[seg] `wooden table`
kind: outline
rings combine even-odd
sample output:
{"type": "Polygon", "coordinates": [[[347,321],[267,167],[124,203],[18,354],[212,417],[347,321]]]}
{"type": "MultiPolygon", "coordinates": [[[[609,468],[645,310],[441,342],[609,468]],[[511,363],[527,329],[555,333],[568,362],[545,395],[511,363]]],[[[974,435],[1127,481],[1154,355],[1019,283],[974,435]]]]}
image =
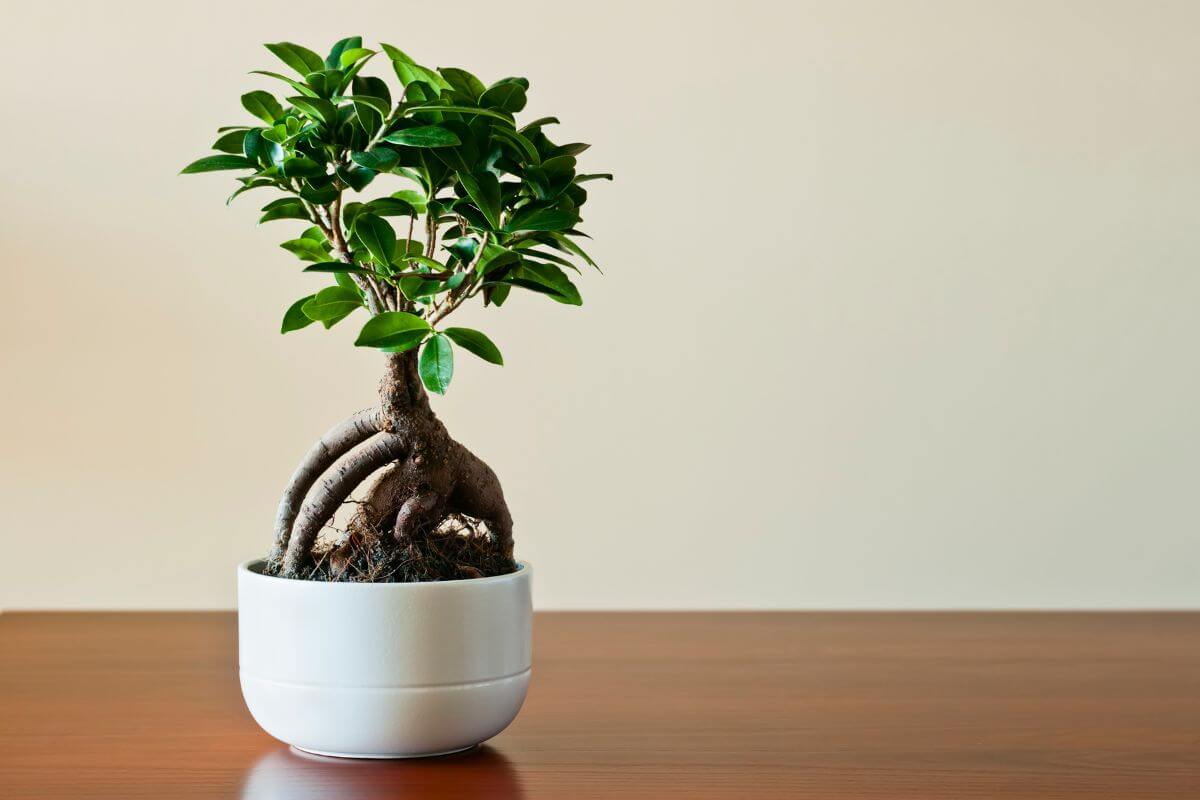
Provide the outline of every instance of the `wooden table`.
{"type": "Polygon", "coordinates": [[[1200,798],[1200,614],[821,613],[537,614],[534,680],[524,711],[510,729],[473,753],[405,763],[326,760],[298,755],[258,730],[241,703],[236,674],[236,618],[230,613],[0,614],[0,798],[489,798],[943,798],[1200,798]]]}

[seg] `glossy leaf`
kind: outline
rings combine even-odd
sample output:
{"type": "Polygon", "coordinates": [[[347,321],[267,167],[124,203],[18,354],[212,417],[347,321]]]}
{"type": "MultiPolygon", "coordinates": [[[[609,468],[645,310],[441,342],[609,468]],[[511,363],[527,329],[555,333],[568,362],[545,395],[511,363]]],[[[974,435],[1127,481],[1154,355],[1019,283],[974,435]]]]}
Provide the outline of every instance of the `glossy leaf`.
{"type": "Polygon", "coordinates": [[[411,204],[403,200],[393,197],[383,197],[370,201],[368,210],[372,213],[382,216],[411,216],[419,213],[411,204]]]}
{"type": "Polygon", "coordinates": [[[435,125],[429,125],[403,129],[384,137],[382,141],[414,147],[432,148],[456,146],[461,144],[459,137],[451,131],[435,125]]]}
{"type": "Polygon", "coordinates": [[[317,93],[310,87],[306,84],[276,72],[261,70],[254,70],[249,74],[256,74],[271,77],[286,83],[294,89],[307,96],[316,97],[317,93]]]}
{"type": "Polygon", "coordinates": [[[387,172],[399,162],[399,154],[393,150],[382,148],[377,148],[369,151],[356,151],[351,154],[351,158],[354,163],[376,172],[387,172]]]}
{"type": "Polygon", "coordinates": [[[500,215],[501,193],[499,180],[490,172],[483,171],[473,175],[459,173],[458,179],[468,195],[484,215],[493,230],[500,229],[500,215]]]}
{"type": "Polygon", "coordinates": [[[324,65],[329,68],[336,68],[342,65],[344,55],[348,52],[351,52],[362,47],[362,40],[361,36],[354,36],[341,39],[334,44],[324,61],[324,65]]]}
{"type": "Polygon", "coordinates": [[[287,219],[294,219],[309,220],[308,213],[301,201],[294,198],[282,198],[269,204],[263,208],[264,214],[259,218],[260,223],[276,220],[287,219]]]}
{"type": "Polygon", "coordinates": [[[512,272],[506,280],[516,285],[546,294],[556,301],[570,305],[582,305],[582,299],[576,287],[558,267],[551,264],[526,261],[520,267],[512,272]]]}
{"type": "Polygon", "coordinates": [[[405,108],[404,115],[409,116],[416,113],[431,112],[450,112],[468,115],[484,116],[500,120],[512,124],[511,116],[490,109],[465,106],[451,105],[423,104],[405,108]]]}
{"type": "Polygon", "coordinates": [[[271,94],[262,90],[257,90],[242,95],[241,104],[247,111],[270,125],[283,116],[283,109],[271,94]]]}
{"type": "Polygon", "coordinates": [[[282,171],[285,176],[290,178],[297,177],[310,177],[325,174],[325,168],[317,162],[305,156],[293,156],[284,160],[282,166],[282,171]]]}
{"type": "Polygon", "coordinates": [[[439,68],[439,72],[453,90],[467,97],[476,102],[486,89],[481,80],[466,70],[455,68],[439,68]]]}
{"type": "Polygon", "coordinates": [[[382,117],[386,117],[390,112],[390,103],[385,99],[366,94],[360,94],[358,95],[349,95],[339,98],[339,102],[348,101],[360,105],[364,105],[382,117]]]}
{"type": "Polygon", "coordinates": [[[376,175],[375,171],[358,165],[352,165],[350,166],[339,166],[336,171],[336,175],[345,183],[356,191],[361,191],[369,185],[376,175]]]}
{"type": "Polygon", "coordinates": [[[513,80],[505,80],[497,83],[487,89],[479,99],[480,106],[499,109],[512,113],[516,113],[523,109],[526,104],[526,91],[522,85],[513,80]]]}
{"type": "Polygon", "coordinates": [[[336,121],[337,115],[336,109],[330,101],[320,98],[298,96],[286,98],[289,102],[310,118],[328,125],[336,121]]]}
{"type": "Polygon", "coordinates": [[[302,46],[289,42],[268,43],[263,45],[288,66],[302,76],[322,70],[325,65],[324,60],[314,52],[302,46]]]}
{"type": "Polygon", "coordinates": [[[329,66],[344,69],[351,66],[360,60],[368,58],[376,54],[376,52],[367,48],[356,47],[344,51],[341,55],[338,64],[329,66]]]}
{"type": "Polygon", "coordinates": [[[354,223],[354,232],[369,252],[374,260],[381,265],[386,265],[391,263],[396,248],[396,235],[394,230],[388,222],[375,214],[363,213],[356,217],[354,223]]]}
{"type": "Polygon", "coordinates": [[[221,135],[212,145],[212,149],[229,154],[243,154],[243,142],[247,133],[247,129],[242,130],[232,130],[221,135]]]}
{"type": "Polygon", "coordinates": [[[319,243],[304,237],[280,243],[280,247],[294,254],[303,261],[316,262],[325,262],[328,258],[328,254],[319,243]]]}
{"type": "Polygon", "coordinates": [[[383,348],[400,346],[414,339],[420,340],[430,331],[430,325],[423,319],[413,314],[399,311],[387,311],[371,318],[362,328],[355,342],[356,346],[383,348]]]}
{"type": "Polygon", "coordinates": [[[307,273],[334,273],[363,274],[372,275],[372,271],[357,265],[353,265],[340,261],[322,261],[306,267],[303,271],[307,273]]]}
{"type": "Polygon", "coordinates": [[[508,231],[560,231],[568,229],[578,221],[578,215],[572,212],[555,209],[533,209],[525,208],[515,213],[504,228],[508,231]]]}
{"type": "Polygon", "coordinates": [[[258,166],[256,162],[239,155],[222,154],[203,157],[193,162],[182,169],[180,174],[189,174],[224,170],[247,169],[257,169],[258,166]]]}
{"type": "Polygon", "coordinates": [[[428,390],[440,395],[445,394],[453,376],[453,355],[450,340],[445,334],[437,334],[426,341],[421,351],[418,364],[418,370],[425,386],[428,390]]]}
{"type": "Polygon", "coordinates": [[[341,286],[334,286],[323,289],[301,306],[303,313],[311,319],[318,321],[327,321],[337,318],[341,318],[362,305],[362,298],[355,292],[341,286]]]}
{"type": "Polygon", "coordinates": [[[302,329],[313,323],[314,320],[307,316],[302,310],[304,305],[315,297],[315,295],[309,295],[293,303],[285,312],[281,325],[281,334],[285,334],[292,331],[302,329]]]}
{"type": "Polygon", "coordinates": [[[497,365],[503,365],[503,357],[496,345],[483,333],[473,329],[462,327],[447,327],[442,332],[456,344],[478,356],[484,360],[497,365]]]}

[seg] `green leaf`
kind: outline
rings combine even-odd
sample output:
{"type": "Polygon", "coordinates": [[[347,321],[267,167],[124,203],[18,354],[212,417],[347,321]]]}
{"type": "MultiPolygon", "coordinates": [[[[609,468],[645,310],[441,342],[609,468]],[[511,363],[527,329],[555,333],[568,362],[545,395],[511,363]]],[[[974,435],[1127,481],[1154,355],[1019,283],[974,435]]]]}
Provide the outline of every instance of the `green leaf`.
{"type": "Polygon", "coordinates": [[[479,100],[480,105],[485,107],[501,109],[510,113],[520,112],[526,104],[526,92],[523,86],[513,80],[506,79],[495,84],[486,90],[479,100]]]}
{"type": "Polygon", "coordinates": [[[602,173],[600,174],[582,174],[575,177],[574,182],[577,183],[581,183],[592,180],[605,180],[612,181],[614,176],[610,173],[602,173]]]}
{"type": "Polygon", "coordinates": [[[322,261],[306,267],[303,271],[307,273],[348,273],[373,275],[372,271],[357,265],[354,265],[339,261],[322,261]]]}
{"type": "Polygon", "coordinates": [[[440,94],[441,90],[452,88],[450,84],[437,72],[417,64],[403,52],[391,45],[381,43],[381,47],[392,61],[394,70],[401,83],[407,88],[411,84],[419,82],[430,87],[435,94],[440,94]]]}
{"type": "Polygon", "coordinates": [[[430,331],[430,325],[422,318],[410,313],[398,311],[386,311],[369,319],[360,332],[355,342],[355,346],[372,347],[393,347],[402,345],[414,339],[418,341],[430,331]]]}
{"type": "Polygon", "coordinates": [[[345,69],[361,59],[364,59],[374,55],[376,51],[360,47],[356,47],[343,51],[338,64],[329,66],[345,69]]]}
{"type": "Polygon", "coordinates": [[[213,155],[201,158],[193,162],[182,169],[180,174],[189,174],[224,170],[245,169],[257,169],[258,166],[256,162],[243,156],[221,154],[223,155],[213,155]]]}
{"type": "Polygon", "coordinates": [[[493,230],[499,229],[500,225],[501,195],[501,188],[498,180],[491,172],[481,171],[474,175],[462,173],[457,174],[458,181],[466,191],[468,195],[484,215],[493,230]]]}
{"type": "Polygon", "coordinates": [[[243,142],[247,134],[248,129],[242,130],[233,130],[223,134],[212,144],[212,149],[231,154],[243,154],[243,142]]]}
{"type": "Polygon", "coordinates": [[[318,262],[324,262],[329,258],[325,250],[318,242],[303,237],[281,243],[280,247],[294,254],[303,261],[318,262]]]}
{"type": "Polygon", "coordinates": [[[275,185],[272,181],[265,179],[251,179],[231,194],[226,201],[227,206],[238,196],[246,192],[256,188],[262,188],[275,185]]]}
{"type": "Polygon", "coordinates": [[[498,269],[521,260],[520,256],[517,252],[489,242],[483,257],[477,265],[476,270],[478,274],[485,275],[498,269]]]}
{"type": "Polygon", "coordinates": [[[517,269],[513,271],[504,279],[516,285],[546,294],[558,302],[570,305],[582,306],[582,299],[576,287],[558,267],[552,264],[526,261],[517,269]]]}
{"type": "Polygon", "coordinates": [[[302,306],[303,313],[312,320],[325,321],[343,317],[362,305],[362,298],[355,292],[341,286],[333,286],[321,290],[302,306]]]}
{"type": "Polygon", "coordinates": [[[310,325],[314,321],[305,314],[302,309],[304,305],[315,297],[315,295],[309,295],[293,303],[286,311],[281,324],[281,334],[285,334],[289,332],[301,329],[310,325]]]}
{"type": "Polygon", "coordinates": [[[384,137],[382,141],[415,147],[424,147],[431,148],[456,146],[461,144],[459,137],[451,131],[435,125],[429,125],[404,129],[384,137]]]}
{"type": "Polygon", "coordinates": [[[309,177],[325,174],[325,168],[317,162],[305,156],[293,156],[284,160],[282,164],[282,171],[285,177],[309,177]]]}
{"type": "Polygon", "coordinates": [[[325,60],[324,65],[329,68],[336,68],[341,65],[343,55],[347,52],[356,49],[361,49],[362,43],[362,36],[354,36],[341,39],[335,43],[325,60]]]}
{"type": "Polygon", "coordinates": [[[453,90],[467,97],[472,101],[477,101],[485,90],[485,86],[476,76],[465,70],[454,68],[439,68],[439,72],[453,90]]]}
{"type": "Polygon", "coordinates": [[[399,155],[396,151],[384,148],[379,148],[369,151],[357,151],[350,154],[353,162],[365,168],[378,172],[387,172],[399,162],[399,155]]]}
{"type": "Polygon", "coordinates": [[[498,137],[515,145],[525,155],[529,162],[536,165],[540,163],[540,157],[536,148],[530,140],[518,132],[501,127],[494,127],[492,133],[494,137],[498,137]]]}
{"type": "Polygon", "coordinates": [[[441,281],[410,277],[402,278],[397,284],[405,298],[414,301],[434,295],[449,289],[448,285],[441,281]]]}
{"type": "Polygon", "coordinates": [[[582,258],[588,264],[599,271],[600,269],[594,260],[577,244],[562,233],[552,232],[550,235],[556,244],[554,245],[560,249],[582,258]]]}
{"type": "Polygon", "coordinates": [[[253,115],[272,125],[283,116],[283,109],[271,94],[262,90],[257,90],[241,95],[242,106],[253,115]]]}
{"type": "Polygon", "coordinates": [[[440,395],[445,394],[453,375],[453,355],[450,340],[445,334],[437,334],[426,341],[421,351],[418,365],[419,373],[426,388],[430,391],[440,395]]]}
{"type": "Polygon", "coordinates": [[[498,307],[502,306],[510,293],[511,287],[509,284],[495,284],[484,288],[484,303],[485,307],[490,304],[498,307]]]}
{"type": "Polygon", "coordinates": [[[486,335],[479,331],[463,327],[446,327],[442,332],[460,346],[488,362],[499,365],[503,365],[503,358],[498,348],[486,335]]]}
{"type": "Polygon", "coordinates": [[[283,219],[294,219],[309,220],[307,211],[300,200],[293,198],[280,198],[261,209],[265,212],[259,219],[259,223],[283,219]]]}
{"type": "Polygon", "coordinates": [[[337,197],[339,193],[336,187],[330,182],[320,186],[315,186],[307,180],[300,189],[300,196],[304,199],[316,205],[327,205],[333,202],[337,197]]]}
{"type": "Polygon", "coordinates": [[[317,93],[310,87],[306,84],[300,82],[276,72],[261,70],[254,70],[249,73],[254,74],[262,75],[274,78],[289,84],[294,89],[307,96],[316,97],[317,93]]]}
{"type": "Polygon", "coordinates": [[[340,270],[333,273],[334,280],[337,285],[353,293],[365,301],[365,295],[362,288],[358,286],[350,272],[340,270]]]}
{"type": "Polygon", "coordinates": [[[523,231],[560,231],[568,229],[578,222],[578,215],[573,212],[556,209],[531,209],[527,207],[514,214],[505,227],[507,232],[523,231]]]}
{"type": "Polygon", "coordinates": [[[558,124],[561,122],[555,117],[550,116],[539,118],[521,127],[520,130],[521,134],[527,131],[538,129],[546,125],[554,124],[558,124]]]}
{"type": "Polygon", "coordinates": [[[310,118],[330,126],[337,120],[337,111],[334,105],[329,101],[321,98],[317,98],[297,96],[286,98],[289,102],[310,118]]]}
{"type": "Polygon", "coordinates": [[[347,95],[337,99],[339,103],[346,101],[354,103],[356,105],[364,105],[380,115],[381,118],[387,116],[391,110],[390,103],[385,99],[365,94],[357,94],[355,95],[347,95]]]}
{"type": "Polygon", "coordinates": [[[393,197],[386,197],[373,200],[368,203],[369,211],[380,216],[414,216],[419,213],[409,202],[393,197]]]}
{"type": "Polygon", "coordinates": [[[512,124],[513,120],[511,116],[492,110],[467,106],[451,105],[424,104],[405,108],[404,115],[408,116],[412,114],[424,112],[448,112],[491,117],[512,124]]]}
{"type": "Polygon", "coordinates": [[[554,148],[550,152],[550,156],[560,156],[564,155],[573,156],[577,156],[591,147],[591,145],[586,143],[572,143],[561,145],[554,148]]]}
{"type": "Polygon", "coordinates": [[[336,175],[349,186],[356,191],[362,191],[374,178],[376,174],[373,170],[357,165],[353,165],[347,166],[343,165],[336,168],[336,175]]]}
{"type": "Polygon", "coordinates": [[[422,255],[407,255],[401,257],[401,260],[409,262],[426,267],[437,272],[441,272],[447,269],[445,265],[431,258],[426,257],[422,255]]]}
{"type": "Polygon", "coordinates": [[[402,190],[393,193],[391,197],[408,203],[420,214],[426,213],[427,205],[427,198],[422,192],[415,190],[402,190]]]}
{"type": "Polygon", "coordinates": [[[395,231],[387,221],[377,215],[369,213],[362,213],[355,218],[353,228],[355,233],[377,263],[384,265],[390,264],[395,253],[396,239],[395,231]]]}
{"type": "Polygon", "coordinates": [[[282,61],[302,76],[322,70],[325,65],[323,59],[312,51],[302,46],[289,42],[268,43],[263,45],[282,61]]]}
{"type": "Polygon", "coordinates": [[[255,128],[247,131],[242,143],[243,147],[242,152],[246,157],[257,161],[261,160],[271,164],[277,164],[282,163],[283,155],[283,150],[280,145],[265,139],[263,135],[264,129],[255,128]]]}

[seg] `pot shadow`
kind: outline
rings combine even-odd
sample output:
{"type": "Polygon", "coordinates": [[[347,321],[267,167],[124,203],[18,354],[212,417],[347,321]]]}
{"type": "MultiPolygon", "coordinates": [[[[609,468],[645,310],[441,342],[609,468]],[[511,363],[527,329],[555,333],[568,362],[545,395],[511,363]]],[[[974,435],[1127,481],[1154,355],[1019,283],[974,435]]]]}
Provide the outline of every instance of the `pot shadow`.
{"type": "Polygon", "coordinates": [[[343,800],[371,800],[375,798],[407,798],[444,797],[449,789],[457,796],[477,796],[497,800],[519,800],[526,797],[518,775],[510,760],[488,745],[481,745],[465,752],[438,757],[392,760],[348,759],[313,755],[282,746],[267,752],[252,765],[243,778],[241,800],[326,800],[333,797],[343,800]]]}

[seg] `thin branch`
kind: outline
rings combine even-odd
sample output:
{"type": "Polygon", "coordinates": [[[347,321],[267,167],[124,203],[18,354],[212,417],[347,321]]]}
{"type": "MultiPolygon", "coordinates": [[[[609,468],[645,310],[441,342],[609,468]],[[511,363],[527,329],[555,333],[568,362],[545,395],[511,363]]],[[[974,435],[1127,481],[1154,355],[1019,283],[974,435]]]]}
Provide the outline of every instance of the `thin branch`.
{"type": "MultiPolygon", "coordinates": [[[[342,196],[340,192],[331,207],[327,209],[333,246],[332,255],[343,263],[354,264],[342,230],[341,219],[342,196]]],[[[364,293],[369,310],[373,315],[377,315],[388,309],[380,296],[377,285],[370,277],[355,273],[349,273],[353,281],[364,293]]]]}
{"type": "Polygon", "coordinates": [[[467,268],[467,277],[459,287],[451,291],[445,304],[433,310],[429,319],[430,325],[446,317],[462,304],[470,296],[469,290],[474,283],[476,278],[475,271],[482,258],[489,241],[490,234],[486,231],[481,238],[475,254],[467,268]]]}
{"type": "Polygon", "coordinates": [[[379,129],[369,142],[365,149],[366,151],[370,151],[378,144],[389,128],[399,117],[402,111],[406,96],[408,87],[406,86],[397,102],[396,106],[383,121],[379,129]]]}

